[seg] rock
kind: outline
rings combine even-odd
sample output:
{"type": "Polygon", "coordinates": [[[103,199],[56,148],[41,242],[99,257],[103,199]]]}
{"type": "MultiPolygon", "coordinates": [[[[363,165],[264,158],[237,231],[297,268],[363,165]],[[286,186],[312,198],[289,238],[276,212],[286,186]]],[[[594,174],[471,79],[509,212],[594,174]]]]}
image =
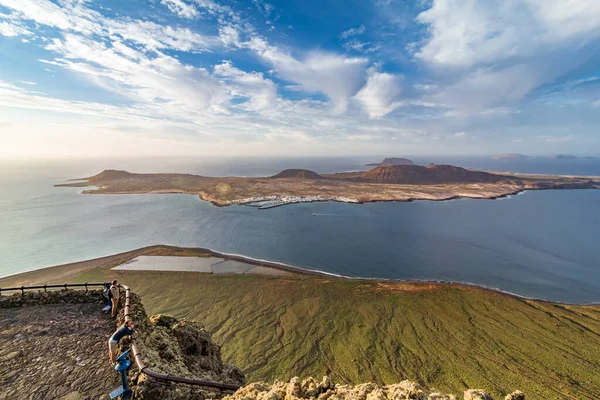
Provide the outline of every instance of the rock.
{"type": "Polygon", "coordinates": [[[414,399],[425,400],[426,396],[424,392],[417,383],[405,380],[397,384],[390,385],[388,386],[389,396],[387,397],[394,399],[414,399]]]}
{"type": "MultiPolygon", "coordinates": [[[[294,377],[287,383],[277,381],[270,386],[260,382],[251,384],[238,390],[234,394],[223,398],[223,400],[297,400],[301,399],[336,400],[457,400],[457,396],[450,394],[444,394],[422,388],[419,384],[406,380],[399,383],[383,386],[372,383],[359,384],[354,386],[348,385],[333,385],[326,376],[321,383],[316,384],[316,380],[311,377],[304,379],[301,384],[298,378],[294,377]]],[[[469,390],[464,393],[464,400],[493,400],[493,397],[482,390],[469,390]]],[[[506,400],[524,400],[520,397],[511,398],[507,397],[506,400]]],[[[521,392],[516,392],[511,395],[521,395],[521,392]]]]}
{"type": "Polygon", "coordinates": [[[525,400],[525,396],[524,393],[518,390],[514,392],[506,396],[505,395],[505,400],[525,400]]]}
{"type": "Polygon", "coordinates": [[[383,390],[378,388],[371,392],[366,396],[366,400],[387,400],[387,397],[384,391],[383,390]]]}
{"type": "Polygon", "coordinates": [[[298,377],[293,377],[290,381],[287,387],[286,392],[287,397],[293,398],[294,397],[302,397],[302,388],[298,377]]]}
{"type": "Polygon", "coordinates": [[[329,377],[330,376],[324,376],[321,382],[320,387],[321,385],[321,390],[324,391],[330,389],[334,388],[333,387],[331,380],[329,377]]]}
{"type": "Polygon", "coordinates": [[[0,382],[4,383],[5,384],[15,379],[19,374],[19,370],[15,370],[17,369],[9,371],[8,371],[4,373],[0,373],[0,382]]]}
{"type": "Polygon", "coordinates": [[[310,377],[302,381],[301,388],[302,386],[302,391],[306,397],[317,397],[319,393],[320,395],[319,388],[315,379],[311,377],[310,377]]]}
{"type": "Polygon", "coordinates": [[[62,400],[85,400],[84,396],[82,395],[78,392],[71,392],[62,398],[62,400]]]}
{"type": "Polygon", "coordinates": [[[21,355],[21,352],[19,351],[13,351],[4,356],[3,355],[0,359],[0,362],[8,362],[15,359],[21,355]]]}
{"type": "Polygon", "coordinates": [[[175,318],[171,316],[160,314],[158,314],[150,317],[150,323],[156,326],[169,327],[170,327],[178,322],[179,321],[175,318]]]}
{"type": "Polygon", "coordinates": [[[433,392],[428,395],[427,400],[456,400],[456,398],[454,395],[450,395],[442,394],[437,392],[433,392]]]}
{"type": "Polygon", "coordinates": [[[494,399],[491,395],[484,391],[480,389],[471,389],[464,392],[464,400],[494,400],[494,399]]]}

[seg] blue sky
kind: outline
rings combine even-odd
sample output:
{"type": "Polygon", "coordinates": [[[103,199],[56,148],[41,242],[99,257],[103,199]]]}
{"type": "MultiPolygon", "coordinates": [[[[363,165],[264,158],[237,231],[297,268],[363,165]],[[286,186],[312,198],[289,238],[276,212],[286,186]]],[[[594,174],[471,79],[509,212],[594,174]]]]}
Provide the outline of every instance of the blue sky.
{"type": "Polygon", "coordinates": [[[534,154],[573,153],[584,155],[600,153],[600,2],[596,0],[296,0],[278,1],[256,0],[0,0],[0,157],[143,155],[394,155],[429,154],[489,154],[511,152],[534,154]]]}

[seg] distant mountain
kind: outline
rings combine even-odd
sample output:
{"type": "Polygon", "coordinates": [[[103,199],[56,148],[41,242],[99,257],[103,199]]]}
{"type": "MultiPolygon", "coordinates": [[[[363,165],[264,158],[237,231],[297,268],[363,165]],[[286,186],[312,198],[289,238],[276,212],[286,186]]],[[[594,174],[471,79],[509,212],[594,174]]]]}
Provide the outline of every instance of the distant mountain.
{"type": "Polygon", "coordinates": [[[96,181],[107,180],[114,180],[130,178],[135,175],[126,171],[120,170],[116,170],[108,169],[110,170],[105,170],[98,174],[84,179],[87,179],[92,182],[96,181]]]}
{"type": "Polygon", "coordinates": [[[381,165],[373,169],[356,175],[356,180],[378,183],[401,184],[425,184],[448,183],[485,183],[502,181],[508,178],[504,176],[480,171],[473,171],[450,165],[431,165],[426,167],[414,165],[381,165]]]}
{"type": "Polygon", "coordinates": [[[532,157],[525,155],[517,153],[508,153],[504,154],[499,154],[494,156],[493,159],[498,160],[523,160],[535,158],[540,159],[565,160],[588,159],[586,160],[595,159],[594,157],[578,157],[574,155],[570,155],[560,154],[552,156],[546,157],[532,157]]]}
{"type": "Polygon", "coordinates": [[[310,179],[323,179],[323,177],[317,173],[313,171],[304,169],[286,169],[271,177],[272,178],[289,178],[310,179]]]}
{"type": "Polygon", "coordinates": [[[370,166],[389,165],[415,165],[415,164],[412,160],[404,158],[392,157],[390,158],[386,158],[380,163],[372,163],[366,164],[366,166],[370,166]]]}
{"type": "Polygon", "coordinates": [[[517,153],[508,153],[504,154],[499,154],[494,156],[493,159],[498,160],[522,160],[529,159],[530,157],[526,155],[517,153]]]}

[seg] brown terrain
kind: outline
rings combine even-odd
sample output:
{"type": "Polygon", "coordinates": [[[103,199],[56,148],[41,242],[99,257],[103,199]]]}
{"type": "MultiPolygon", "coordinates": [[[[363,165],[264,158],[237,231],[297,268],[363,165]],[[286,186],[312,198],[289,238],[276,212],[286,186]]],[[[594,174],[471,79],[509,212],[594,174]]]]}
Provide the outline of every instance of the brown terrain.
{"type": "Polygon", "coordinates": [[[106,355],[106,343],[114,328],[114,322],[100,311],[103,304],[37,304],[26,307],[0,308],[0,399],[14,400],[21,399],[110,399],[107,394],[120,385],[117,373],[111,368],[106,355]]]}
{"type": "MultiPolygon", "coordinates": [[[[50,399],[73,400],[110,400],[109,393],[120,386],[119,375],[110,364],[107,354],[107,342],[110,335],[124,322],[123,307],[115,321],[100,311],[107,301],[100,290],[69,290],[28,291],[0,297],[0,400],[50,399]]],[[[159,373],[243,386],[245,379],[243,372],[235,366],[223,363],[220,346],[214,342],[201,323],[177,319],[166,315],[147,316],[138,296],[131,293],[131,316],[136,324],[137,342],[146,365],[159,373]]],[[[220,393],[210,388],[167,384],[148,377],[138,371],[136,366],[129,367],[128,382],[133,391],[133,399],[156,400],[211,400],[220,398],[228,392],[220,393]]],[[[120,351],[129,349],[130,340],[126,337],[120,343],[120,351]]],[[[122,291],[121,303],[125,302],[122,291]]]]}
{"type": "Polygon", "coordinates": [[[166,173],[152,174],[140,174],[114,170],[106,170],[97,175],[85,178],[86,182],[69,182],[55,186],[81,187],[96,186],[82,193],[119,194],[165,193],[180,193],[197,194],[202,199],[220,206],[250,202],[259,198],[271,197],[279,199],[286,196],[299,197],[303,201],[333,200],[353,202],[435,200],[445,200],[462,197],[491,199],[517,193],[526,190],[569,189],[600,189],[600,177],[512,174],[471,170],[449,165],[418,166],[414,165],[381,165],[367,171],[319,175],[311,170],[289,169],[270,177],[209,177],[187,174],[166,173]]]}

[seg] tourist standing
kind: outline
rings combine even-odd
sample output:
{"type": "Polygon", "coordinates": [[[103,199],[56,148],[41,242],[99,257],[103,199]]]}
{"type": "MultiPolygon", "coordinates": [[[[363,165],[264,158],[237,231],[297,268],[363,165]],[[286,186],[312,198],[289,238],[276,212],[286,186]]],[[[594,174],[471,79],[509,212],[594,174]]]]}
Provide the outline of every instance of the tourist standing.
{"type": "Polygon", "coordinates": [[[108,292],[108,297],[110,298],[112,307],[112,318],[115,319],[118,311],[118,307],[120,295],[120,290],[119,285],[116,279],[114,280],[113,280],[108,292]]]}

